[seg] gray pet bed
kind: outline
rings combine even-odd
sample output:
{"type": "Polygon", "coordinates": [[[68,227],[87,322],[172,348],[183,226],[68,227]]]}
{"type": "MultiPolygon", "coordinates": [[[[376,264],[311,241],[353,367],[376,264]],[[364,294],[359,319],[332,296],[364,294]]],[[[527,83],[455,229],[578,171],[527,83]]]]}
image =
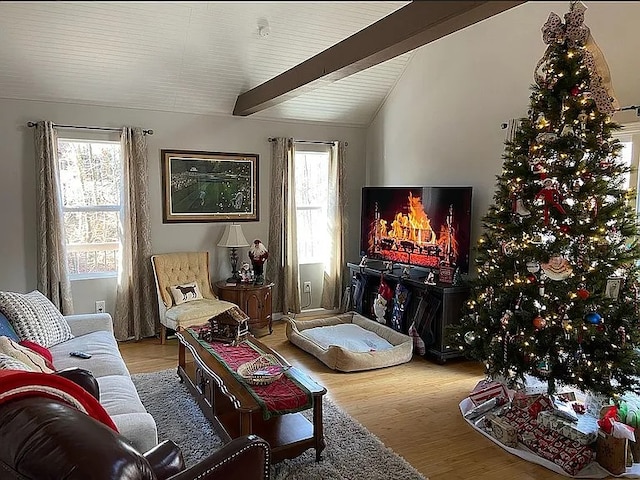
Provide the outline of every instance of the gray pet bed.
{"type": "Polygon", "coordinates": [[[316,357],[331,369],[346,372],[350,372],[381,368],[405,363],[411,360],[413,351],[413,341],[409,336],[396,331],[375,321],[366,318],[355,312],[348,312],[335,316],[321,319],[307,320],[297,320],[290,317],[284,317],[287,322],[286,335],[290,342],[316,357]],[[353,324],[377,336],[380,341],[373,344],[377,345],[388,342],[390,346],[386,349],[373,349],[369,351],[355,351],[345,346],[340,345],[343,339],[336,339],[336,344],[321,344],[305,335],[304,331],[318,327],[332,326],[340,324],[353,324]]]}

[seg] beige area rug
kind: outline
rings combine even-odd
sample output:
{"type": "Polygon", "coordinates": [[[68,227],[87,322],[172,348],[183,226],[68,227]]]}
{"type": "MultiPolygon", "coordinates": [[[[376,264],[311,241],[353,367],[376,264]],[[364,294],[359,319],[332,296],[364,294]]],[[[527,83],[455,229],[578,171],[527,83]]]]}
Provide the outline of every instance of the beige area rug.
{"type": "MultiPolygon", "coordinates": [[[[326,398],[323,401],[323,415],[326,446],[320,462],[315,462],[315,451],[311,448],[297,458],[283,461],[271,467],[271,478],[275,480],[313,480],[317,479],[338,480],[428,480],[411,465],[385,445],[363,426],[326,398]]],[[[159,440],[171,439],[181,447],[188,467],[193,465],[212,451],[220,447],[222,443],[184,384],[180,383],[175,368],[148,374],[137,374],[132,376],[142,402],[157,422],[159,440]],[[181,415],[174,415],[179,410],[181,415]]],[[[312,410],[308,410],[303,413],[309,418],[312,410]]]]}

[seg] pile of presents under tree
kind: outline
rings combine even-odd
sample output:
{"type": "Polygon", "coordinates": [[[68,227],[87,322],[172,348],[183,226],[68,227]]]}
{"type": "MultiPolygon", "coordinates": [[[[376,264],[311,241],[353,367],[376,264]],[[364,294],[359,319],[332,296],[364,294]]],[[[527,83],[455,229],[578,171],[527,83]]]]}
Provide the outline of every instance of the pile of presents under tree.
{"type": "Polygon", "coordinates": [[[640,473],[640,443],[635,442],[635,430],[640,424],[640,397],[634,394],[622,395],[614,401],[603,397],[564,389],[555,395],[546,394],[546,384],[532,382],[530,386],[516,391],[508,389],[503,382],[488,379],[480,382],[460,405],[464,418],[478,430],[498,442],[505,450],[569,476],[579,477],[588,473],[590,478],[605,478],[606,474],[620,475],[640,473]]]}

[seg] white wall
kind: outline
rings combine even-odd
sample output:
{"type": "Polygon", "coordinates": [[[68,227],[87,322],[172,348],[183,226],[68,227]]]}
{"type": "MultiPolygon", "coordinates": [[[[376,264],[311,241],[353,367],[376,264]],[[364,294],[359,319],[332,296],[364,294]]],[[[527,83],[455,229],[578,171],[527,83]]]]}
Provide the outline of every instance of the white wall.
{"type": "MultiPolygon", "coordinates": [[[[546,48],[542,41],[541,28],[552,10],[562,17],[569,7],[568,2],[529,2],[418,49],[414,54],[406,70],[367,131],[367,185],[470,185],[474,187],[472,237],[472,248],[481,232],[481,217],[486,213],[495,189],[495,178],[501,171],[505,134],[500,125],[512,118],[526,116],[534,69],[546,48]]],[[[640,103],[640,71],[637,60],[640,43],[635,24],[640,20],[640,2],[585,2],[588,7],[584,20],[607,59],[617,97],[622,106],[640,103]]],[[[619,122],[634,121],[634,113],[616,114],[614,120],[619,122]]]]}
{"type": "MultiPolygon", "coordinates": [[[[259,237],[268,246],[271,145],[267,137],[286,136],[307,140],[344,140],[348,142],[346,172],[347,196],[358,199],[365,175],[365,130],[361,128],[315,124],[276,122],[228,116],[208,116],[105,107],[0,99],[0,224],[2,228],[0,244],[0,290],[26,292],[36,288],[36,216],[34,150],[33,130],[27,127],[27,121],[50,120],[54,123],[116,127],[132,125],[154,130],[154,134],[148,138],[152,250],[157,252],[209,250],[212,258],[212,281],[230,276],[228,252],[216,246],[224,228],[225,223],[162,224],[161,170],[160,149],[178,149],[259,154],[259,222],[242,222],[243,232],[249,241],[259,237]]],[[[95,300],[106,300],[106,311],[113,313],[116,281],[110,280],[74,282],[73,290],[76,312],[93,312],[95,300]]],[[[359,258],[359,201],[347,203],[348,216],[354,220],[347,224],[347,258],[359,258]]],[[[246,248],[239,252],[241,260],[247,258],[246,248]]]]}

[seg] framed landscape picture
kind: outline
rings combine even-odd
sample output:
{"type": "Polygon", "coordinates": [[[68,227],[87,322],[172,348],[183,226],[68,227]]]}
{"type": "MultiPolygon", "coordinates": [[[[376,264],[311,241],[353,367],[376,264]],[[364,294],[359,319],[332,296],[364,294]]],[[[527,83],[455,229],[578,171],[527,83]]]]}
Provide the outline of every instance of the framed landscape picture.
{"type": "Polygon", "coordinates": [[[208,222],[259,221],[258,200],[258,154],[246,154],[175,150],[161,150],[163,193],[163,223],[186,222],[208,222]]]}

